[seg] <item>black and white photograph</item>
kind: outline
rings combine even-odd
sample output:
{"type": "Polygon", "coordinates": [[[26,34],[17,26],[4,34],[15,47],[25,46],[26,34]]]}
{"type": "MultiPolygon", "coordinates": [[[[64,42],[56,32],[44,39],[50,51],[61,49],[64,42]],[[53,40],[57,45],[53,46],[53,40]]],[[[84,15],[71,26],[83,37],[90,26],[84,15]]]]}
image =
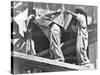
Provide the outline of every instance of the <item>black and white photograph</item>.
{"type": "Polygon", "coordinates": [[[61,3],[37,2],[31,1],[11,1],[11,73],[14,74],[29,74],[49,72],[53,72],[70,71],[78,71],[89,70],[93,70],[97,69],[97,43],[97,26],[98,28],[97,19],[97,11],[98,7],[96,6],[88,5],[84,5],[61,3]]]}

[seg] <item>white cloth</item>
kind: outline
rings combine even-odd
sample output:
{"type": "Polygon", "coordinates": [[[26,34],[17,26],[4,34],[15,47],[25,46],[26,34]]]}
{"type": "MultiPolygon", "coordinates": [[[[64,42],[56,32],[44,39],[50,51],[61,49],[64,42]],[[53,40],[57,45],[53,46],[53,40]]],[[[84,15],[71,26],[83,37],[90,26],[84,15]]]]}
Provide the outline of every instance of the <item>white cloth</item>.
{"type": "Polygon", "coordinates": [[[15,15],[14,20],[19,26],[19,32],[23,37],[24,35],[24,31],[25,33],[27,29],[26,26],[25,21],[27,18],[28,13],[28,9],[25,10],[16,16],[15,15]]]}
{"type": "Polygon", "coordinates": [[[52,52],[51,56],[53,54],[55,59],[58,59],[64,61],[65,60],[61,49],[61,41],[60,43],[61,39],[61,33],[60,29],[58,25],[54,24],[51,28],[50,37],[49,36],[50,44],[51,54],[52,52]]]}
{"type": "Polygon", "coordinates": [[[76,49],[77,51],[77,55],[79,63],[79,64],[83,63],[81,64],[85,63],[83,64],[88,63],[89,63],[89,60],[87,56],[87,52],[88,42],[88,35],[87,28],[86,19],[84,15],[80,14],[79,15],[78,13],[77,18],[80,23],[78,26],[78,30],[77,39],[76,49]]]}

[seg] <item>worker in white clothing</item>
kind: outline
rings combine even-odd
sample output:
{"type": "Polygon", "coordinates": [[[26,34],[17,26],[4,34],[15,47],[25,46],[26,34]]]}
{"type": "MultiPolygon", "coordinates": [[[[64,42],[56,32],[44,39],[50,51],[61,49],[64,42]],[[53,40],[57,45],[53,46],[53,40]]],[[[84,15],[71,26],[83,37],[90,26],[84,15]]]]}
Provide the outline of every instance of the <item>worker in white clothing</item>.
{"type": "Polygon", "coordinates": [[[48,38],[50,42],[50,47],[49,51],[50,51],[51,58],[57,61],[63,61],[63,63],[65,59],[64,58],[61,48],[61,26],[58,24],[54,22],[53,22],[55,18],[56,18],[61,14],[61,10],[57,10],[59,11],[55,11],[54,13],[49,13],[45,15],[38,19],[37,18],[37,22],[41,25],[46,27],[50,29],[49,35],[47,35],[48,38]]]}
{"type": "Polygon", "coordinates": [[[74,18],[75,16],[78,22],[77,23],[77,39],[76,48],[78,61],[79,65],[88,66],[90,65],[90,62],[87,56],[87,52],[88,42],[88,37],[87,24],[87,17],[85,12],[83,12],[85,11],[79,8],[78,7],[75,11],[75,13],[74,13],[68,10],[64,12],[67,14],[71,14],[74,18]]]}
{"type": "Polygon", "coordinates": [[[30,7],[31,11],[30,9],[31,15],[30,13],[27,19],[27,32],[25,32],[26,38],[27,39],[26,42],[26,53],[29,54],[36,55],[35,47],[34,43],[34,39],[33,41],[32,38],[33,33],[32,33],[34,29],[33,30],[35,23],[34,23],[36,15],[36,10],[31,8],[30,7]]]}

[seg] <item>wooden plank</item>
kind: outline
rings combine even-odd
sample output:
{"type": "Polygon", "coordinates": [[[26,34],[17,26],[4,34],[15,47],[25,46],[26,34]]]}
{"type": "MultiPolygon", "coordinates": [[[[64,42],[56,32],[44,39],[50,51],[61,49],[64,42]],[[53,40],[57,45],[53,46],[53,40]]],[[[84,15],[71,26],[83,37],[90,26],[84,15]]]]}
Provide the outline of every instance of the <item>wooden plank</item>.
{"type": "Polygon", "coordinates": [[[38,56],[42,56],[48,53],[49,52],[48,48],[47,50],[42,51],[36,54],[38,56]]]}
{"type": "Polygon", "coordinates": [[[20,60],[20,64],[21,62],[26,63],[32,66],[39,67],[45,69],[47,69],[53,71],[61,71],[74,70],[88,70],[91,68],[88,68],[76,65],[62,62],[57,61],[48,59],[41,57],[29,55],[23,54],[25,53],[13,52],[12,55],[14,58],[14,60],[12,61],[17,61],[19,59],[20,60]],[[17,60],[16,60],[16,59],[17,59],[17,60]]]}

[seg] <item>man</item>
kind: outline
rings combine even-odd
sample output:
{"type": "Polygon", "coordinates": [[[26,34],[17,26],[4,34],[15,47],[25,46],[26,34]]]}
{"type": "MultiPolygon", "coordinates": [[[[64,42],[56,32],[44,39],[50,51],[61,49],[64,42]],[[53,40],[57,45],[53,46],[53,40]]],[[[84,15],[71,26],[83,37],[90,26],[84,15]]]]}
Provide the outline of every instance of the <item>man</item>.
{"type": "Polygon", "coordinates": [[[49,35],[47,35],[48,38],[50,42],[50,53],[52,58],[58,61],[63,61],[63,63],[65,59],[64,58],[63,54],[61,50],[61,26],[54,22],[53,21],[54,19],[58,17],[61,13],[61,11],[59,10],[53,13],[47,14],[38,19],[37,18],[37,22],[42,26],[46,26],[45,27],[49,28],[50,32],[49,31],[49,35]]]}
{"type": "Polygon", "coordinates": [[[78,28],[77,33],[77,39],[76,48],[78,61],[79,65],[88,66],[89,66],[89,62],[90,63],[88,58],[87,55],[88,39],[88,35],[87,26],[87,17],[85,12],[81,9],[77,8],[75,11],[75,13],[72,12],[68,10],[69,11],[65,11],[65,13],[70,14],[78,20],[76,20],[77,22],[77,30],[78,28]]]}
{"type": "Polygon", "coordinates": [[[55,60],[59,61],[63,61],[63,63],[65,59],[64,58],[61,48],[61,29],[55,22],[50,28],[50,32],[51,30],[50,35],[50,39],[49,37],[50,42],[50,46],[51,52],[54,56],[55,60]]]}
{"type": "Polygon", "coordinates": [[[26,43],[26,53],[29,54],[36,55],[35,47],[34,42],[34,40],[32,40],[32,34],[33,36],[32,32],[33,28],[35,23],[34,24],[35,21],[36,13],[35,9],[31,8],[29,8],[29,11],[31,14],[30,13],[27,19],[27,32],[25,32],[26,36],[26,40],[27,38],[26,43]]]}
{"type": "Polygon", "coordinates": [[[36,53],[34,47],[35,49],[34,42],[33,43],[31,42],[33,38],[32,39],[32,35],[33,35],[37,34],[36,31],[36,25],[41,28],[48,38],[50,43],[50,52],[52,59],[59,61],[64,61],[64,57],[62,52],[61,49],[61,42],[60,44],[61,38],[61,30],[59,25],[53,22],[54,19],[58,17],[61,13],[61,11],[53,12],[55,13],[46,14],[43,16],[36,18],[37,14],[36,16],[36,10],[30,9],[31,13],[31,16],[30,14],[27,20],[27,27],[28,25],[27,30],[27,34],[28,32],[27,36],[28,34],[27,38],[28,36],[27,41],[27,47],[26,47],[29,54],[30,52],[30,45],[33,45],[33,55],[37,54],[36,53]],[[41,26],[46,27],[46,31],[48,28],[48,32],[45,32],[44,28],[43,30],[41,26]],[[35,31],[35,34],[34,33],[35,31]]]}

